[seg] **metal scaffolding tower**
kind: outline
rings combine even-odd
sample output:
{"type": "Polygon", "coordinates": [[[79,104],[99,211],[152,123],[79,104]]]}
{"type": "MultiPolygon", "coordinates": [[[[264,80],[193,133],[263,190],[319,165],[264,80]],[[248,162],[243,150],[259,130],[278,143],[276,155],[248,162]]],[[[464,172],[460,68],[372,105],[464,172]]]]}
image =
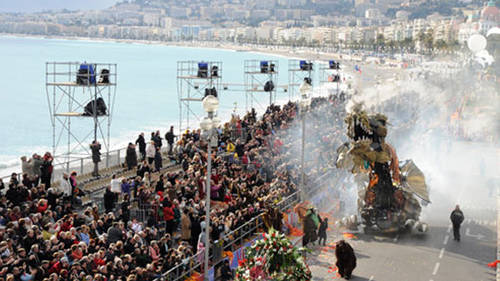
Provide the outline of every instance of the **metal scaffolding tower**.
{"type": "Polygon", "coordinates": [[[246,110],[249,111],[248,105],[250,100],[250,108],[253,108],[253,103],[254,101],[258,102],[254,95],[260,93],[269,93],[269,105],[273,104],[276,100],[276,94],[278,86],[278,80],[279,64],[277,60],[245,60],[244,65],[245,92],[246,100],[246,110]]]}
{"type": "Polygon", "coordinates": [[[340,62],[335,60],[329,60],[320,63],[319,72],[319,82],[321,91],[323,91],[322,94],[327,96],[334,94],[338,95],[340,90],[340,84],[342,80],[341,73],[340,75],[341,66],[340,62]]]}
{"type": "Polygon", "coordinates": [[[311,79],[311,87],[313,84],[313,74],[315,66],[314,66],[312,61],[292,59],[288,61],[288,91],[290,100],[300,93],[299,92],[298,89],[306,77],[307,78],[311,79]]]}
{"type": "Polygon", "coordinates": [[[90,144],[93,140],[99,141],[106,154],[109,155],[110,145],[110,130],[116,93],[117,77],[117,65],[110,63],[46,62],[46,92],[52,127],[53,143],[52,152],[57,162],[68,162],[66,169],[69,172],[69,162],[74,158],[91,155],[90,144]],[[62,144],[65,138],[67,143],[62,144]]]}
{"type": "Polygon", "coordinates": [[[200,122],[201,105],[195,109],[192,108],[191,103],[194,102],[200,103],[207,93],[211,93],[215,90],[216,95],[220,95],[222,82],[222,62],[217,62],[213,61],[209,62],[185,61],[177,61],[177,90],[179,102],[179,133],[186,129],[190,129],[194,124],[190,124],[191,120],[194,119],[200,122]]]}

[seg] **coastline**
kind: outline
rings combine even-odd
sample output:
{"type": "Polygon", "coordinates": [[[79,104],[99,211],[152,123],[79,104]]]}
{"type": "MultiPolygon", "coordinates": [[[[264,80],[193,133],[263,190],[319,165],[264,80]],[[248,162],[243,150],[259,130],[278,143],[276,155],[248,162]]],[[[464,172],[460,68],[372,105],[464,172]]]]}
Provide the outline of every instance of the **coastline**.
{"type": "Polygon", "coordinates": [[[193,48],[214,49],[241,52],[245,52],[277,56],[288,59],[324,60],[341,58],[341,54],[330,54],[316,51],[311,48],[301,47],[300,49],[289,46],[274,46],[254,45],[248,46],[235,43],[225,42],[203,41],[196,42],[190,41],[155,41],[132,39],[117,39],[97,37],[58,36],[37,35],[14,33],[0,33],[0,36],[6,37],[23,38],[43,39],[54,40],[81,41],[87,42],[114,43],[129,44],[152,45],[193,48]]]}
{"type": "MultiPolygon", "coordinates": [[[[310,48],[295,48],[287,46],[279,46],[281,47],[271,46],[241,45],[232,43],[210,42],[194,42],[190,41],[174,42],[167,42],[140,40],[116,39],[85,37],[52,36],[36,35],[0,33],[1,37],[36,39],[44,39],[89,42],[114,43],[128,44],[151,45],[169,46],[189,48],[206,49],[213,49],[237,52],[246,52],[265,55],[277,56],[288,59],[296,59],[319,60],[335,59],[335,54],[330,54],[320,53],[310,48]]],[[[12,161],[2,169],[1,177],[7,176],[11,173],[20,171],[20,164],[12,164],[18,160],[12,161]]],[[[277,101],[277,104],[285,104],[287,99],[277,101]]],[[[346,67],[344,71],[349,72],[350,68],[346,67]]],[[[117,150],[122,147],[115,146],[117,150]]],[[[227,115],[227,120],[231,115],[227,115]]],[[[345,65],[349,64],[346,60],[345,65]]]]}

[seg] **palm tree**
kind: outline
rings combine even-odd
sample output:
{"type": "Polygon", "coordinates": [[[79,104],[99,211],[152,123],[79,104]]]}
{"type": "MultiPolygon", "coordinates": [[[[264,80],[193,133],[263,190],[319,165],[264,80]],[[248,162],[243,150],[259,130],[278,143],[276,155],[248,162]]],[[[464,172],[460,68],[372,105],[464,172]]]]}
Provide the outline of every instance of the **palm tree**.
{"type": "Polygon", "coordinates": [[[434,45],[434,40],[433,31],[432,29],[428,29],[426,33],[424,39],[424,45],[427,50],[431,52],[432,52],[434,45]]]}

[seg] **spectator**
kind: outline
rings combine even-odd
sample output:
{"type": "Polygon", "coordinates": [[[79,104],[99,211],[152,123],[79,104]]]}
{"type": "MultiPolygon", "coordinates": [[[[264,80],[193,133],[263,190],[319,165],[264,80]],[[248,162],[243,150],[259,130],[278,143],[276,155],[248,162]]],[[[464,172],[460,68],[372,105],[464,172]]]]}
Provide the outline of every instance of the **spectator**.
{"type": "Polygon", "coordinates": [[[190,242],[191,240],[191,221],[189,217],[189,213],[188,209],[184,209],[181,218],[181,229],[182,235],[181,233],[181,238],[183,241],[190,242]]]}
{"type": "Polygon", "coordinates": [[[66,202],[72,202],[72,189],[73,191],[72,185],[70,182],[69,176],[67,173],[63,173],[63,177],[60,183],[60,189],[63,195],[63,200],[66,202]]]}
{"type": "Polygon", "coordinates": [[[94,165],[94,169],[92,175],[96,177],[100,176],[99,175],[98,163],[101,161],[101,152],[100,154],[101,144],[96,140],[94,140],[90,146],[90,147],[92,154],[92,158],[94,165]]]}
{"type": "Polygon", "coordinates": [[[155,158],[156,153],[156,149],[154,141],[151,141],[149,145],[147,147],[146,151],[146,155],[148,162],[148,163],[150,166],[153,162],[155,158]]]}
{"type": "Polygon", "coordinates": [[[154,159],[155,171],[158,172],[161,170],[162,166],[162,156],[160,151],[160,147],[157,147],[154,159]]]}
{"type": "Polygon", "coordinates": [[[171,155],[172,153],[173,145],[174,141],[177,136],[174,133],[174,126],[171,126],[169,131],[165,134],[165,139],[167,140],[168,146],[168,154],[171,155]]]}
{"type": "Polygon", "coordinates": [[[233,274],[229,264],[229,260],[227,258],[224,262],[223,266],[221,268],[221,280],[224,281],[229,281],[233,280],[233,274]]]}
{"type": "Polygon", "coordinates": [[[35,186],[37,186],[39,182],[41,174],[41,167],[43,163],[43,161],[39,155],[35,153],[32,158],[33,168],[33,173],[34,179],[33,179],[35,186]]]}
{"type": "MultiPolygon", "coordinates": [[[[227,125],[219,132],[220,141],[232,145],[232,151],[240,150],[239,159],[249,167],[242,166],[214,153],[212,174],[209,193],[213,199],[226,202],[223,204],[214,204],[210,216],[211,223],[208,234],[205,233],[205,185],[207,158],[207,144],[200,136],[199,130],[180,135],[174,152],[183,167],[182,171],[165,174],[153,173],[147,160],[140,164],[135,180],[126,180],[127,186],[122,191],[122,180],[115,175],[103,195],[105,214],[100,214],[97,207],[80,212],[73,212],[71,205],[59,200],[54,188],[45,189],[29,179],[18,184],[17,175],[13,175],[6,196],[0,196],[0,214],[7,231],[0,231],[0,255],[21,261],[30,256],[35,256],[32,276],[41,276],[40,280],[51,278],[55,280],[74,279],[104,280],[152,279],[174,267],[188,263],[194,252],[205,253],[205,236],[213,240],[225,241],[229,239],[228,232],[236,229],[295,191],[300,176],[294,171],[298,161],[293,157],[287,157],[287,145],[293,143],[293,138],[283,134],[295,116],[296,104],[290,103],[282,107],[271,106],[260,120],[250,114],[227,125]],[[116,202],[116,193],[125,192],[116,217],[113,212],[116,202]],[[138,214],[146,214],[147,221],[138,221],[131,213],[132,208],[138,214]],[[137,207],[131,203],[129,194],[137,194],[137,207]],[[162,235],[160,228],[165,223],[166,234],[162,235]],[[180,234],[181,242],[176,241],[174,234],[180,234]],[[231,139],[239,139],[235,147],[231,139]],[[274,149],[275,144],[281,145],[281,149],[274,149]],[[30,189],[26,185],[36,187],[30,189]]],[[[63,176],[73,190],[78,191],[75,172],[71,177],[63,176]]],[[[225,265],[221,271],[226,280],[231,280],[230,269],[225,265]]],[[[273,226],[279,226],[280,216],[271,216],[273,226]]],[[[335,145],[313,143],[322,149],[335,145]]],[[[16,264],[7,267],[0,263],[0,268],[9,268],[21,266],[16,264]]],[[[326,130],[318,130],[317,134],[332,133],[326,130]]],[[[319,172],[311,172],[312,176],[319,176],[319,172]]],[[[62,181],[61,191],[67,190],[62,181]]]]}
{"type": "Polygon", "coordinates": [[[21,158],[22,166],[22,172],[23,174],[27,174],[30,179],[32,179],[34,174],[33,171],[33,166],[32,159],[29,160],[28,161],[26,156],[22,156],[21,158]]]}
{"type": "Polygon", "coordinates": [[[134,145],[131,143],[129,143],[126,153],[126,161],[128,169],[129,170],[134,169],[137,165],[137,155],[135,145],[134,145]]]}
{"type": "Polygon", "coordinates": [[[174,230],[174,212],[172,204],[169,200],[164,200],[164,204],[163,209],[164,219],[166,223],[166,232],[172,235],[172,234],[174,230]]]}
{"type": "Polygon", "coordinates": [[[110,184],[112,193],[115,193],[116,197],[122,192],[121,184],[122,182],[122,178],[117,178],[116,174],[113,174],[112,177],[110,184]]]}
{"type": "Polygon", "coordinates": [[[112,212],[114,210],[115,198],[115,193],[111,191],[111,186],[108,186],[104,195],[104,204],[105,212],[108,213],[112,212]]]}
{"type": "Polygon", "coordinates": [[[162,144],[162,138],[160,136],[160,132],[159,130],[157,131],[152,133],[152,138],[150,139],[154,142],[155,148],[159,149],[157,148],[160,148],[161,150],[162,144]]]}
{"type": "Polygon", "coordinates": [[[141,133],[138,137],[136,141],[135,142],[136,146],[138,143],[139,147],[139,151],[141,155],[141,161],[145,160],[146,154],[146,144],[144,136],[144,133],[141,133]]]}
{"type": "Polygon", "coordinates": [[[53,159],[50,153],[46,152],[43,158],[43,162],[40,169],[41,173],[41,182],[46,185],[45,186],[46,188],[50,188],[51,184],[51,180],[53,169],[52,163],[53,159]]]}

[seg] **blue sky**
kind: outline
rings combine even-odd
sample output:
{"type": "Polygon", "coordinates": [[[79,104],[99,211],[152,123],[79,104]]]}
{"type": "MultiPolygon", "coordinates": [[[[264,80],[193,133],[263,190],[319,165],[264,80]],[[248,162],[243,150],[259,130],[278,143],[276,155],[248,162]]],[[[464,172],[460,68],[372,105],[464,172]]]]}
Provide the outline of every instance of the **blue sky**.
{"type": "Polygon", "coordinates": [[[111,6],[119,0],[0,0],[0,12],[35,12],[52,9],[64,9],[64,8],[72,10],[83,9],[88,10],[95,9],[99,9],[106,8],[111,6]]]}

